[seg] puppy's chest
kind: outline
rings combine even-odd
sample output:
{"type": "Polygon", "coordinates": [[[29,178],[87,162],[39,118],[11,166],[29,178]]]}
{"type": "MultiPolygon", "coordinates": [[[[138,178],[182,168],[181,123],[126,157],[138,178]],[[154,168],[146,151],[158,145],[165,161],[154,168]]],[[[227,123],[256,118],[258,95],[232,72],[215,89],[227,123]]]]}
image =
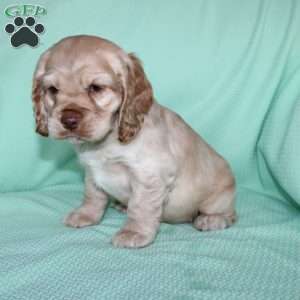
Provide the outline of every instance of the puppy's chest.
{"type": "Polygon", "coordinates": [[[101,188],[108,194],[120,201],[127,203],[130,197],[131,188],[130,183],[130,175],[128,169],[121,163],[112,159],[106,158],[91,158],[83,160],[84,165],[88,168],[91,173],[95,183],[99,188],[101,188]]]}

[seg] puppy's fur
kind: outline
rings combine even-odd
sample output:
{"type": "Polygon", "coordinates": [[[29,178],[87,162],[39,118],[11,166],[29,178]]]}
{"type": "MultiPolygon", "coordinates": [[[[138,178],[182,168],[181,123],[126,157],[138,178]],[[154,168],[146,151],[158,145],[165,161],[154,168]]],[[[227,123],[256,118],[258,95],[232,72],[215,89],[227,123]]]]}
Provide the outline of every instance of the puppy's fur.
{"type": "Polygon", "coordinates": [[[151,243],[157,234],[160,222],[192,222],[198,230],[211,230],[222,229],[231,225],[235,219],[234,201],[235,189],[235,180],[228,165],[223,158],[219,155],[175,113],[157,103],[154,98],[151,85],[146,76],[139,60],[134,54],[128,54],[112,42],[94,36],[75,36],[63,39],[45,52],[40,58],[34,75],[33,86],[33,99],[37,130],[42,135],[60,139],[66,139],[73,143],[86,172],[85,181],[85,195],[82,206],[76,209],[65,218],[65,224],[74,227],[82,227],[99,223],[104,213],[108,200],[108,195],[119,201],[123,207],[127,207],[128,220],[112,240],[113,244],[120,247],[142,247],[151,243]]]}

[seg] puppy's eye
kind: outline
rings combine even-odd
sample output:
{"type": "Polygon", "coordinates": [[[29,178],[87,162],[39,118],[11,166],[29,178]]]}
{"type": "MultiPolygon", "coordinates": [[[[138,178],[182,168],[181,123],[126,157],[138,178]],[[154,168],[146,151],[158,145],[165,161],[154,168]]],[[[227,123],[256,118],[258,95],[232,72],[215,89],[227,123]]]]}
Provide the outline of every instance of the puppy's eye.
{"type": "Polygon", "coordinates": [[[52,95],[56,95],[57,94],[59,90],[54,86],[51,86],[47,88],[47,91],[52,95]]]}
{"type": "Polygon", "coordinates": [[[91,84],[88,88],[88,92],[91,93],[98,93],[102,91],[103,89],[104,88],[96,84],[91,84]]]}

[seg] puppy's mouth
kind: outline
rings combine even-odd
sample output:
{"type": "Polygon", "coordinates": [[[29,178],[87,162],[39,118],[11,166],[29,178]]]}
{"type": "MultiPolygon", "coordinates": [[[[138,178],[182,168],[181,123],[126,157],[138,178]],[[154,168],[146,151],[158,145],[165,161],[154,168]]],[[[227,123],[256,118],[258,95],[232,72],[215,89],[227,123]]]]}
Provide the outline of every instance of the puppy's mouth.
{"type": "Polygon", "coordinates": [[[67,131],[62,131],[64,132],[60,132],[58,136],[54,137],[57,139],[61,140],[65,140],[69,141],[73,143],[79,143],[86,142],[88,139],[88,137],[83,136],[76,133],[77,132],[67,131]]]}
{"type": "Polygon", "coordinates": [[[60,140],[65,140],[73,144],[93,143],[103,142],[111,132],[111,130],[110,130],[105,134],[103,136],[97,137],[93,136],[89,131],[82,132],[82,129],[80,132],[63,130],[59,132],[56,136],[51,136],[54,138],[60,140]]]}

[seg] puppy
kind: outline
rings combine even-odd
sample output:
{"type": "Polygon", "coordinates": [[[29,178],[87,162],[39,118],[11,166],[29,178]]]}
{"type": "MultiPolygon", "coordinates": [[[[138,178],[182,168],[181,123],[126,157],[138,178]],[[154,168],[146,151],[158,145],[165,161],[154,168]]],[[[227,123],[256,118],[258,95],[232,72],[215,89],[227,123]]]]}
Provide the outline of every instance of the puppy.
{"type": "Polygon", "coordinates": [[[108,196],[118,200],[127,210],[128,219],[122,228],[112,239],[113,245],[120,247],[137,248],[149,245],[155,238],[161,222],[177,223],[182,222],[193,222],[194,227],[200,230],[212,230],[223,229],[233,224],[236,218],[234,206],[235,190],[235,181],[229,166],[223,158],[219,155],[175,113],[157,103],[154,98],[151,85],[144,72],[140,60],[133,54],[128,54],[112,42],[98,37],[81,35],[63,39],[41,55],[34,74],[32,95],[36,122],[36,130],[40,135],[69,140],[74,145],[80,160],[85,169],[85,194],[82,205],[69,214],[64,221],[66,225],[78,228],[99,223],[105,211],[108,201],[108,196]]]}

